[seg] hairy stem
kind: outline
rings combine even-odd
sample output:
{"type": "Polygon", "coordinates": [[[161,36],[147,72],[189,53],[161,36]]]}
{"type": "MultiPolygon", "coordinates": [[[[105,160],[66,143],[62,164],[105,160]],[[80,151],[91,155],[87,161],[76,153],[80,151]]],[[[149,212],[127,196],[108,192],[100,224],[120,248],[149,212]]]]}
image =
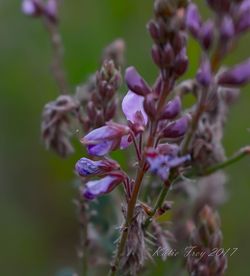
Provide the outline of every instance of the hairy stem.
{"type": "Polygon", "coordinates": [[[60,33],[58,29],[58,25],[54,23],[47,19],[44,19],[44,23],[48,31],[50,38],[53,53],[52,72],[57,85],[61,94],[65,94],[68,93],[68,83],[66,77],[66,73],[64,68],[63,55],[64,49],[60,33]]]}

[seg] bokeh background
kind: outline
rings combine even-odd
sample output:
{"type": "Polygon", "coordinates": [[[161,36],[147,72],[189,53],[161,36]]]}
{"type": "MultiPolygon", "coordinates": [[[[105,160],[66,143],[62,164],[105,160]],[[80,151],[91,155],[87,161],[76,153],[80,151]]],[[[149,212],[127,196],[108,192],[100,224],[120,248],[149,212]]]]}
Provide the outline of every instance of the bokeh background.
{"type": "MultiPolygon", "coordinates": [[[[75,196],[73,168],[75,161],[84,153],[80,146],[77,153],[67,160],[61,160],[55,154],[45,151],[40,138],[40,124],[41,112],[44,104],[57,96],[57,90],[48,67],[51,59],[50,45],[43,27],[40,21],[25,17],[20,11],[20,0],[0,0],[0,134],[0,275],[7,276],[19,275],[30,276],[54,275],[64,267],[74,267],[77,261],[75,252],[78,239],[78,232],[74,206],[71,199],[75,196]]],[[[68,1],[64,0],[61,9],[61,29],[66,50],[65,61],[72,87],[86,79],[88,74],[97,70],[100,53],[103,47],[117,37],[123,37],[127,44],[126,56],[128,65],[133,64],[151,83],[156,75],[156,69],[149,56],[151,43],[145,27],[148,20],[152,15],[152,1],[138,0],[100,0],[68,1]]],[[[238,252],[229,260],[228,276],[249,275],[250,229],[250,157],[226,170],[229,176],[228,186],[229,200],[221,210],[225,248],[239,248],[238,252]]],[[[242,92],[239,102],[232,108],[226,130],[224,142],[228,156],[242,146],[250,143],[250,87],[246,87],[242,92]]],[[[230,64],[250,56],[250,37],[244,37],[232,56],[226,62],[230,64]]],[[[191,42],[189,47],[190,65],[187,76],[193,77],[199,60],[199,50],[195,43],[191,42]]],[[[162,264],[153,268],[154,275],[166,275],[162,264]]],[[[205,1],[198,1],[206,13],[205,1]]]]}

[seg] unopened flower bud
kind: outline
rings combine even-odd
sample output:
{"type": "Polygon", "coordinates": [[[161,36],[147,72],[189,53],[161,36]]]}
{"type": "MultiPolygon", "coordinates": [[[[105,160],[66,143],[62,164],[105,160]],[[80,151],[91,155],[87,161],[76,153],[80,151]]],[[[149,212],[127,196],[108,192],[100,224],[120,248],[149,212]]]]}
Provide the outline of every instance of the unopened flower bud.
{"type": "Polygon", "coordinates": [[[45,13],[46,15],[52,22],[56,23],[58,19],[57,16],[58,18],[58,5],[57,0],[48,0],[47,5],[45,7],[45,13]]]}
{"type": "Polygon", "coordinates": [[[154,41],[158,42],[160,38],[160,35],[158,27],[156,22],[152,20],[148,23],[147,27],[150,34],[154,41]]]}
{"type": "Polygon", "coordinates": [[[199,84],[204,87],[208,87],[211,84],[212,80],[212,74],[210,62],[208,59],[209,58],[203,58],[203,59],[201,63],[200,67],[197,73],[196,78],[199,84]]]}
{"type": "Polygon", "coordinates": [[[87,158],[82,158],[76,163],[75,168],[77,173],[81,176],[85,177],[98,175],[102,175],[106,173],[111,171],[118,170],[120,167],[118,163],[113,160],[109,159],[106,159],[95,161],[92,160],[87,158]]]}
{"type": "Polygon", "coordinates": [[[184,47],[181,52],[180,52],[176,58],[175,65],[174,69],[176,74],[178,75],[176,76],[180,76],[183,75],[186,71],[188,67],[188,58],[186,54],[186,50],[184,47]]]}
{"type": "Polygon", "coordinates": [[[178,54],[183,48],[186,44],[186,38],[184,34],[180,32],[179,32],[175,34],[173,39],[172,42],[172,47],[175,53],[178,54]]]}
{"type": "Polygon", "coordinates": [[[192,34],[194,37],[198,37],[198,34],[200,30],[201,24],[201,18],[199,13],[198,8],[195,4],[191,3],[188,7],[187,9],[186,16],[186,25],[188,29],[192,34]]]}
{"type": "Polygon", "coordinates": [[[25,15],[29,16],[38,17],[43,13],[43,7],[42,3],[39,2],[41,1],[33,0],[23,0],[22,5],[22,11],[25,15]]]}
{"type": "Polygon", "coordinates": [[[233,38],[233,37],[235,33],[234,24],[233,19],[229,16],[224,16],[221,22],[220,29],[220,36],[222,40],[227,40],[233,38]]]}
{"type": "Polygon", "coordinates": [[[242,2],[239,7],[238,12],[236,24],[236,32],[239,33],[246,31],[250,28],[250,19],[249,15],[250,9],[250,2],[247,0],[246,0],[242,2]]]}
{"type": "Polygon", "coordinates": [[[175,57],[173,48],[171,46],[169,43],[167,43],[164,48],[162,52],[162,56],[161,63],[164,67],[167,66],[171,65],[173,62],[175,57]]]}
{"type": "Polygon", "coordinates": [[[214,36],[214,25],[213,21],[209,20],[205,22],[202,26],[199,33],[199,38],[200,42],[204,49],[209,50],[211,48],[214,36]]]}
{"type": "Polygon", "coordinates": [[[177,7],[176,6],[176,1],[162,0],[155,0],[154,5],[154,12],[155,10],[156,17],[167,17],[173,15],[177,7]]]}
{"type": "Polygon", "coordinates": [[[188,115],[186,115],[181,118],[169,124],[163,131],[163,132],[162,136],[165,138],[178,138],[183,136],[186,132],[188,128],[189,123],[189,119],[190,120],[188,115]]]}
{"type": "Polygon", "coordinates": [[[162,66],[162,56],[160,47],[158,45],[154,44],[151,51],[152,58],[155,64],[160,68],[162,68],[163,64],[162,66]]]}
{"type": "Polygon", "coordinates": [[[156,100],[154,96],[155,95],[150,94],[146,96],[144,102],[144,109],[147,114],[150,118],[155,118],[157,115],[156,100]]]}
{"type": "Polygon", "coordinates": [[[139,95],[144,96],[150,93],[151,91],[150,87],[149,86],[145,81],[139,74],[135,68],[134,67],[130,67],[126,69],[125,76],[125,80],[129,89],[135,93],[139,95]]]}
{"type": "Polygon", "coordinates": [[[161,112],[160,118],[161,120],[168,119],[173,119],[180,113],[181,109],[181,100],[179,96],[177,96],[177,97],[167,103],[167,104],[163,109],[162,114],[161,112]]]}
{"type": "Polygon", "coordinates": [[[218,80],[218,84],[228,86],[226,85],[239,86],[247,84],[250,80],[250,59],[248,59],[248,60],[242,63],[237,65],[231,69],[229,69],[219,75],[218,80]]]}

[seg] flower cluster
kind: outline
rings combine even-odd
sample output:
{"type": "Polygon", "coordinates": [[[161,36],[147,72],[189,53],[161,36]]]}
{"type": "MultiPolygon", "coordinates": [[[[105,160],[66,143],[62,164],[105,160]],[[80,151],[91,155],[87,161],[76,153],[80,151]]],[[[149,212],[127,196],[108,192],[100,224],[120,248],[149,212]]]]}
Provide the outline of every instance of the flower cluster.
{"type": "MultiPolygon", "coordinates": [[[[250,58],[230,68],[223,66],[224,58],[232,51],[242,35],[250,29],[250,0],[205,0],[214,16],[208,19],[203,19],[197,5],[190,0],[154,0],[154,18],[146,25],[153,42],[151,53],[152,59],[159,72],[153,84],[146,81],[133,65],[126,68],[124,78],[127,89],[122,100],[119,104],[117,94],[122,85],[122,68],[124,64],[124,42],[120,38],[103,50],[101,69],[91,76],[85,84],[78,87],[75,95],[62,95],[45,106],[43,114],[42,133],[46,146],[64,157],[73,152],[70,140],[70,131],[73,125],[72,118],[77,122],[83,136],[80,141],[86,147],[86,155],[76,162],[75,171],[81,181],[80,189],[81,223],[82,228],[88,229],[90,201],[110,193],[122,184],[124,191],[123,212],[124,218],[113,261],[110,267],[110,276],[116,275],[120,268],[128,275],[136,275],[143,268],[148,256],[150,238],[158,244],[169,247],[173,244],[179,248],[191,245],[209,253],[213,247],[221,247],[222,237],[215,209],[225,200],[224,184],[227,178],[219,170],[249,155],[249,147],[244,148],[228,159],[222,142],[229,109],[239,96],[241,87],[250,82],[250,58]],[[197,41],[201,48],[200,64],[193,79],[180,81],[188,69],[187,45],[189,34],[197,41]],[[134,148],[134,154],[124,171],[119,163],[110,157],[113,151],[120,150],[123,158],[129,158],[124,151],[129,148],[134,148]],[[194,95],[195,103],[188,109],[183,109],[183,99],[188,94],[194,95]],[[160,223],[167,211],[172,213],[172,228],[160,223]],[[173,194],[175,203],[170,203],[165,199],[170,190],[173,194]],[[152,178],[144,177],[151,172],[152,178]],[[131,170],[136,170],[135,177],[131,170]]],[[[57,23],[57,0],[23,0],[22,10],[26,15],[45,18],[51,37],[55,56],[54,76],[62,93],[68,93],[62,67],[62,55],[57,23]]],[[[218,256],[209,259],[206,255],[199,259],[191,255],[186,261],[182,261],[190,275],[224,275],[227,265],[226,256],[218,256]]],[[[84,244],[87,245],[88,234],[84,231],[86,235],[84,244]]]]}

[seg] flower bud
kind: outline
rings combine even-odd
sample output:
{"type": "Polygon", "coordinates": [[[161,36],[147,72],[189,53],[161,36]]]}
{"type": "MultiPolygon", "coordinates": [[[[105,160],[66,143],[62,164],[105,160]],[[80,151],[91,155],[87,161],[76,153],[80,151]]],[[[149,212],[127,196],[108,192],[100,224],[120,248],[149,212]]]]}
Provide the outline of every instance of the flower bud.
{"type": "Polygon", "coordinates": [[[208,87],[211,84],[212,80],[212,75],[210,61],[209,62],[208,58],[203,58],[203,59],[201,63],[200,67],[197,73],[196,78],[199,84],[204,87],[208,87]]]}
{"type": "Polygon", "coordinates": [[[25,15],[30,16],[37,17],[41,16],[43,12],[43,8],[42,3],[36,0],[23,0],[22,5],[22,11],[25,15]]]}
{"type": "Polygon", "coordinates": [[[46,15],[52,22],[56,23],[58,19],[57,16],[58,18],[58,5],[57,0],[48,0],[47,5],[45,7],[45,13],[46,15]]]}
{"type": "Polygon", "coordinates": [[[209,50],[211,48],[214,36],[214,25],[213,21],[209,20],[202,25],[202,26],[199,33],[199,38],[200,42],[204,49],[209,50]]]}
{"type": "Polygon", "coordinates": [[[162,52],[161,63],[164,67],[169,66],[173,63],[175,57],[173,49],[169,43],[167,43],[164,48],[162,52]]]}
{"type": "Polygon", "coordinates": [[[160,35],[158,27],[156,22],[152,20],[148,23],[147,27],[150,34],[154,41],[158,42],[160,38],[160,35]]]}
{"type": "Polygon", "coordinates": [[[151,91],[150,87],[149,86],[139,74],[135,68],[134,67],[130,67],[126,69],[125,76],[125,80],[129,89],[135,93],[139,95],[144,96],[150,93],[151,91]]]}
{"type": "Polygon", "coordinates": [[[155,44],[154,44],[151,51],[152,58],[155,64],[160,68],[164,67],[163,66],[162,63],[162,59],[161,50],[159,46],[155,44]]]}
{"type": "Polygon", "coordinates": [[[233,38],[234,34],[235,34],[234,25],[233,19],[229,16],[224,16],[221,22],[220,29],[220,34],[221,40],[227,40],[233,38]]]}
{"type": "Polygon", "coordinates": [[[179,96],[177,96],[177,97],[167,103],[168,104],[164,107],[162,112],[161,113],[160,118],[161,120],[168,119],[173,119],[180,113],[181,109],[181,100],[179,96]]]}
{"type": "Polygon", "coordinates": [[[247,84],[250,80],[250,59],[248,59],[248,60],[242,63],[237,65],[231,69],[229,69],[219,75],[218,80],[218,84],[228,86],[226,85],[239,86],[247,84]]]}
{"type": "Polygon", "coordinates": [[[179,76],[183,75],[186,71],[188,67],[188,58],[186,54],[186,50],[184,47],[181,52],[180,52],[176,58],[174,69],[174,70],[178,77],[179,76]]]}
{"type": "Polygon", "coordinates": [[[173,39],[172,42],[172,47],[175,53],[178,54],[183,48],[186,44],[186,38],[184,34],[180,32],[179,32],[175,34],[173,39]]]}
{"type": "Polygon", "coordinates": [[[250,3],[248,0],[244,0],[240,5],[238,10],[238,14],[236,24],[236,32],[239,33],[243,32],[249,29],[250,27],[250,19],[249,15],[250,9],[250,3]]]}
{"type": "Polygon", "coordinates": [[[105,159],[97,161],[94,161],[90,159],[86,158],[82,158],[76,163],[75,168],[77,173],[81,176],[86,177],[90,176],[101,175],[111,171],[118,170],[120,167],[118,163],[113,160],[109,159],[105,159]]]}
{"type": "Polygon", "coordinates": [[[198,37],[198,35],[201,25],[201,18],[198,9],[198,7],[194,4],[193,3],[188,6],[186,14],[186,25],[188,29],[192,34],[194,37],[198,37]]]}
{"type": "Polygon", "coordinates": [[[189,117],[187,114],[179,119],[171,123],[163,130],[162,137],[167,138],[178,138],[184,136],[188,128],[189,124],[189,117]]]}
{"type": "Polygon", "coordinates": [[[155,118],[157,115],[156,100],[154,95],[150,94],[146,96],[144,102],[144,109],[147,114],[150,118],[155,118]]]}

